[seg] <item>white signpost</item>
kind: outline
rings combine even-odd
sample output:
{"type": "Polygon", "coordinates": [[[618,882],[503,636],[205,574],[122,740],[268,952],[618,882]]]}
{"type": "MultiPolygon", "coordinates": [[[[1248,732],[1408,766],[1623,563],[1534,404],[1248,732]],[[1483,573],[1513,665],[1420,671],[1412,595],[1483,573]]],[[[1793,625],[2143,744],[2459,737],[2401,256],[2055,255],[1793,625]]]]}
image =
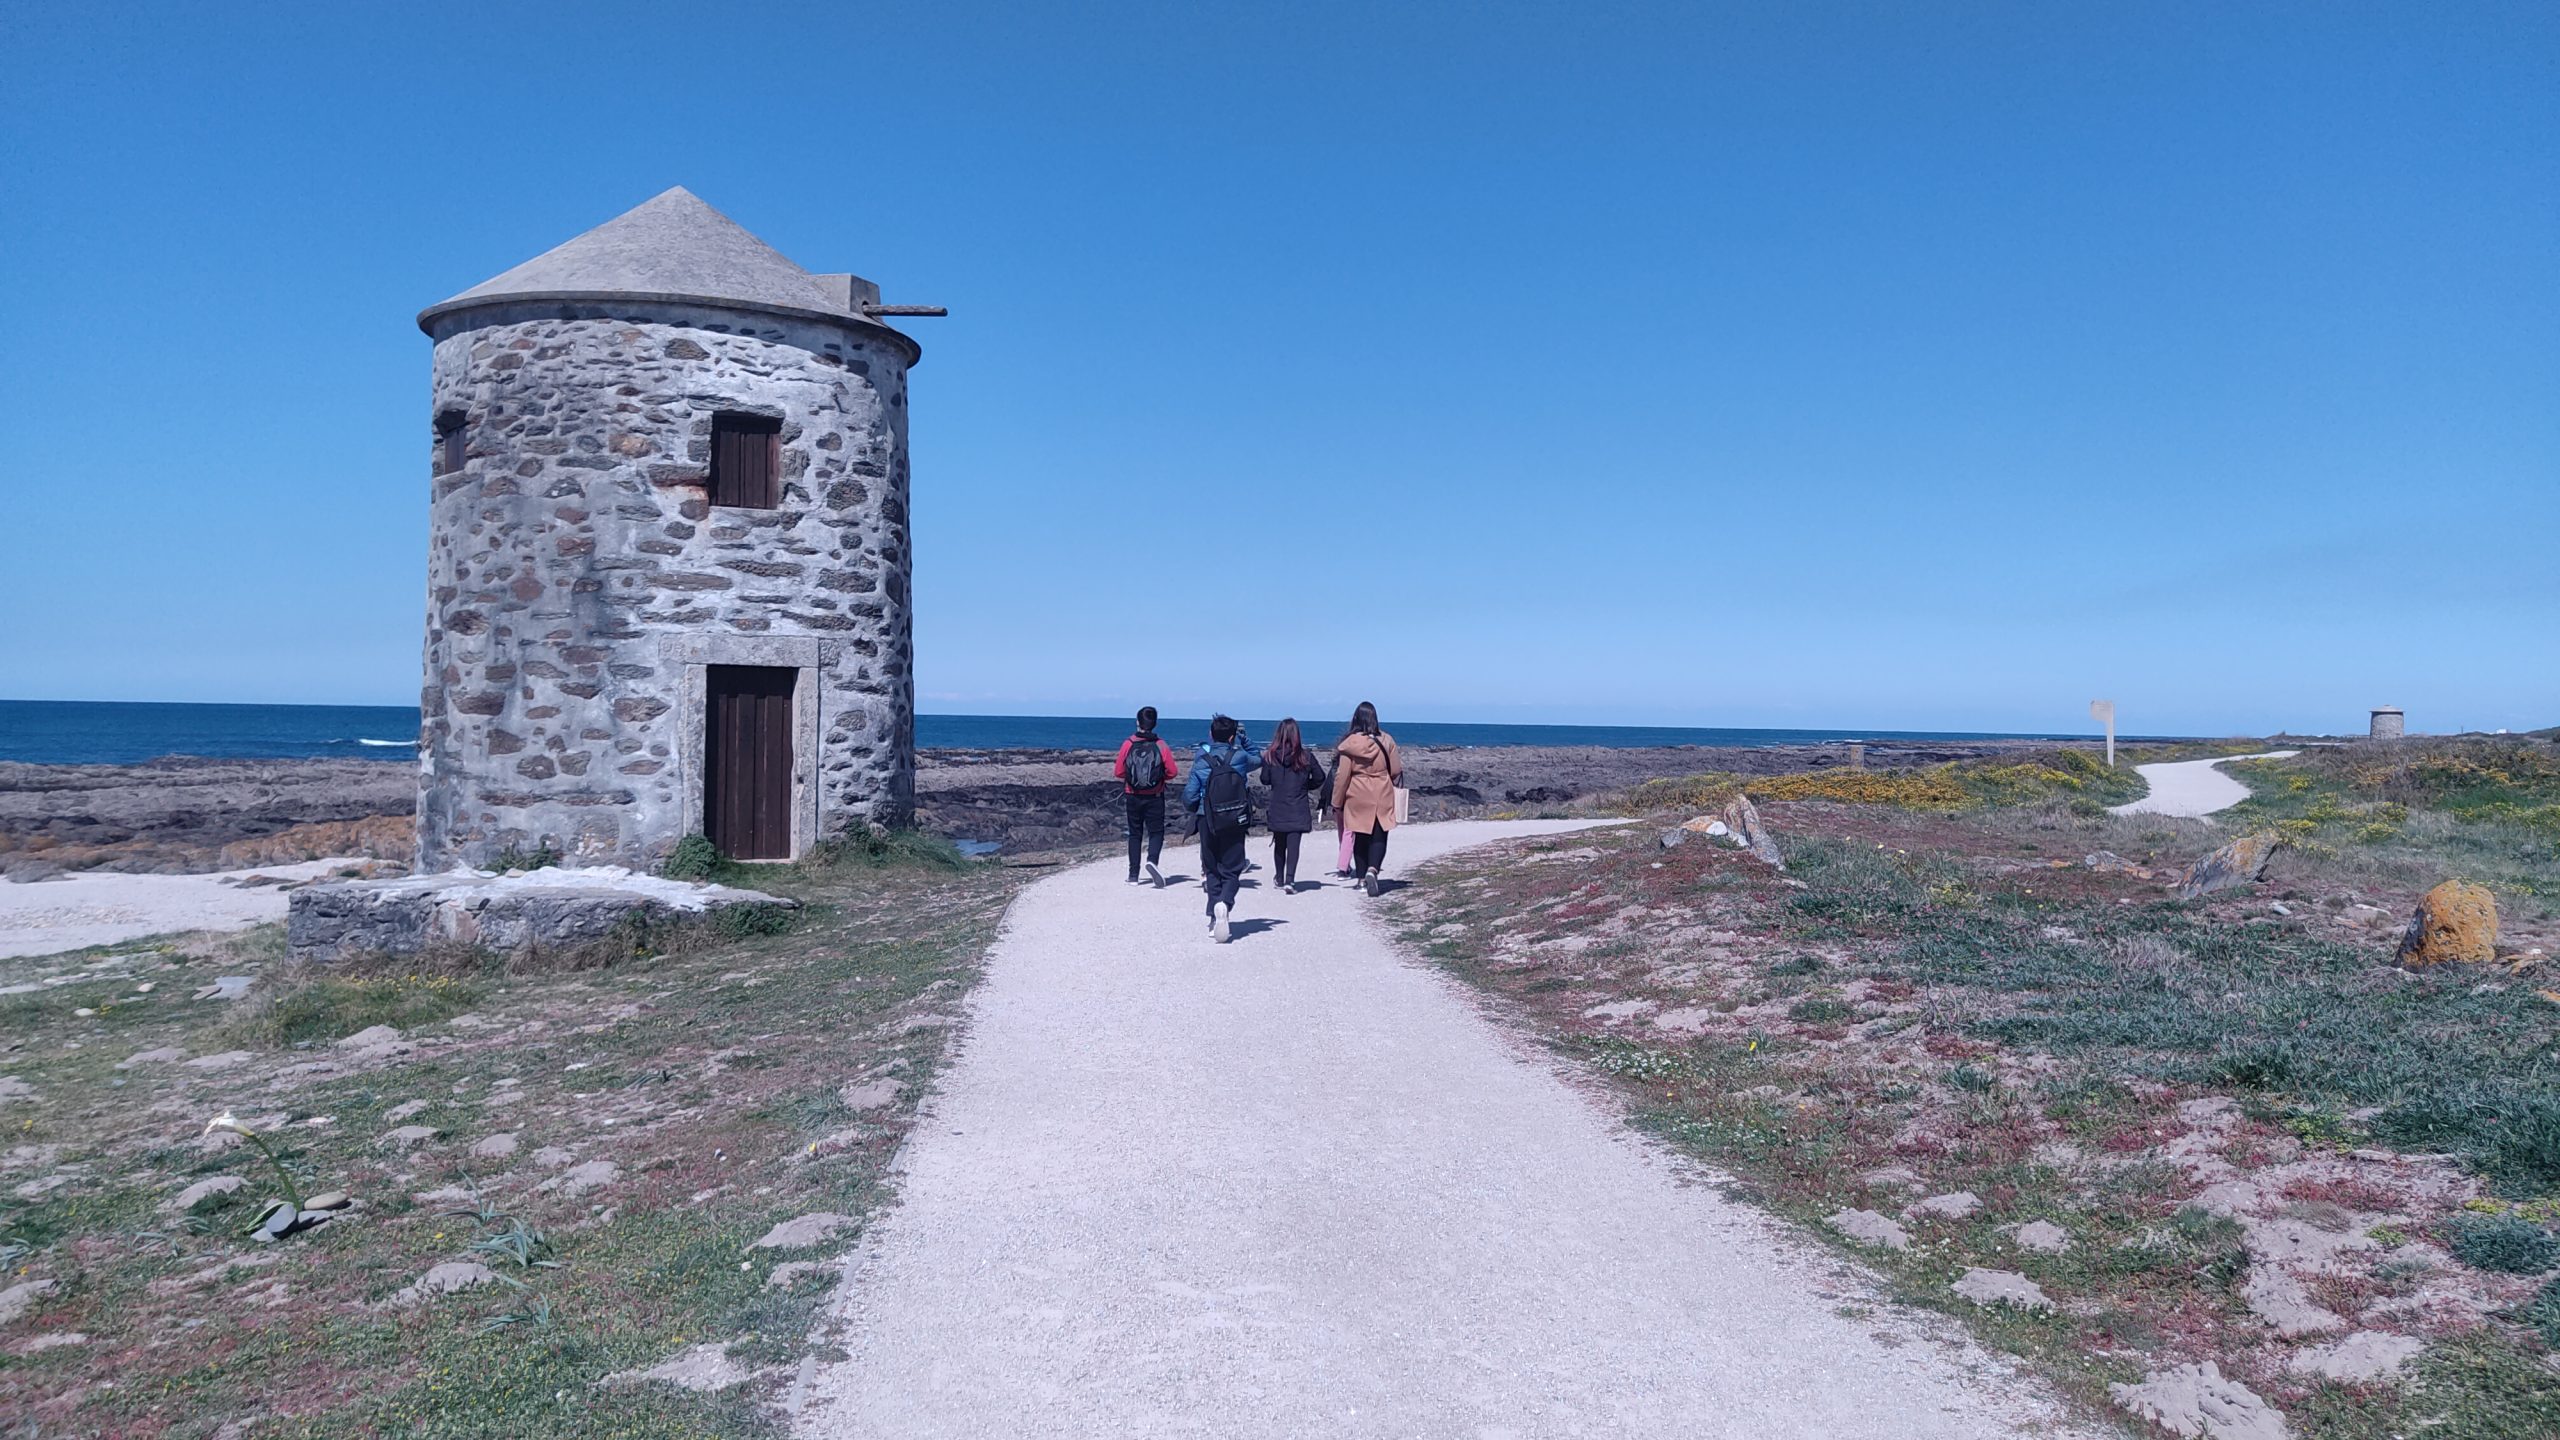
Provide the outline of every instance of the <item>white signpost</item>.
{"type": "Polygon", "coordinates": [[[2106,739],[2106,763],[2112,769],[2115,765],[2115,703],[2111,700],[2092,700],[2089,707],[2091,718],[2104,724],[2106,739]]]}

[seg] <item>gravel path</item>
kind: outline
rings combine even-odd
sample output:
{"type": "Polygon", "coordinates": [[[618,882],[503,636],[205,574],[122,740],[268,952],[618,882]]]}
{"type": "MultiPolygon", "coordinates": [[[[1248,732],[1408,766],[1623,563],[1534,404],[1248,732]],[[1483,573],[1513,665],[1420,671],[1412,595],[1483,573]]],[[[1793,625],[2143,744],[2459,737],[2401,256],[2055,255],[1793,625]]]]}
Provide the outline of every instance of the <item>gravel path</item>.
{"type": "Polygon", "coordinates": [[[2109,808],[2114,815],[2153,814],[2192,818],[2210,815],[2246,800],[2251,793],[2245,785],[2216,768],[2236,760],[2288,758],[2300,752],[2292,750],[2281,750],[2247,755],[2140,765],[2135,769],[2150,785],[2149,793],[2141,799],[2109,808]]]}
{"type": "MultiPolygon", "coordinates": [[[[907,1146],[900,1199],[853,1264],[838,1316],[848,1359],[818,1372],[799,1396],[798,1434],[823,1437],[1554,1436],[1920,1437],[2050,1435],[2062,1428],[2042,1390],[1925,1316],[1839,1311],[1869,1297],[1863,1282],[1751,1209],[1724,1201],[1480,1014],[1452,983],[1398,956],[1363,912],[1370,903],[1337,883],[1292,897],[1248,888],[1230,947],[1207,940],[1195,885],[1158,892],[1124,886],[1117,859],[1061,873],[1020,897],[974,998],[967,1041],[907,1146]]],[[[1393,847],[1398,870],[1469,843],[1576,828],[1567,822],[1461,822],[1400,829],[1393,847]]],[[[1197,873],[1188,849],[1171,852],[1169,872],[1197,873]]]]}

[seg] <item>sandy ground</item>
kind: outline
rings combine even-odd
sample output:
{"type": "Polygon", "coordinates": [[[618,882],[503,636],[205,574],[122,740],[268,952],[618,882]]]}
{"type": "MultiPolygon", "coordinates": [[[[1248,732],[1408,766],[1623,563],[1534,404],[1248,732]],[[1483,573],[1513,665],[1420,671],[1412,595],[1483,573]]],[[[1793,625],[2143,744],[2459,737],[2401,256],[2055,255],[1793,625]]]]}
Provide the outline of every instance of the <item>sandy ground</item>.
{"type": "MultiPolygon", "coordinates": [[[[1021,896],[975,997],[965,1047],[907,1145],[900,1203],[855,1262],[838,1313],[849,1359],[821,1371],[800,1401],[803,1436],[1602,1436],[1901,1437],[2049,1435],[2064,1427],[2043,1391],[1936,1320],[1841,1308],[1871,1298],[1863,1280],[1707,1186],[1484,1017],[1453,985],[1400,955],[1318,857],[1324,890],[1281,897],[1249,875],[1234,944],[1210,944],[1195,883],[1160,892],[1124,885],[1118,858],[1065,871],[1021,896]]],[[[1473,842],[1577,828],[1570,822],[1465,822],[1407,827],[1393,837],[1395,870],[1473,842]]],[[[1196,851],[1170,851],[1171,870],[1196,874],[1196,851]]]]}
{"type": "Polygon", "coordinates": [[[194,876],[84,872],[36,883],[0,883],[0,957],[42,955],[156,934],[201,930],[235,930],[286,918],[287,892],[276,886],[244,888],[228,882],[255,875],[302,880],[362,861],[338,858],[194,876]]]}
{"type": "Polygon", "coordinates": [[[2142,765],[2135,767],[2151,788],[2143,799],[2110,808],[2116,815],[2150,814],[2194,818],[2210,815],[2246,800],[2251,793],[2245,785],[2216,768],[2235,760],[2287,758],[2300,752],[2292,750],[2278,750],[2249,755],[2142,765]]]}

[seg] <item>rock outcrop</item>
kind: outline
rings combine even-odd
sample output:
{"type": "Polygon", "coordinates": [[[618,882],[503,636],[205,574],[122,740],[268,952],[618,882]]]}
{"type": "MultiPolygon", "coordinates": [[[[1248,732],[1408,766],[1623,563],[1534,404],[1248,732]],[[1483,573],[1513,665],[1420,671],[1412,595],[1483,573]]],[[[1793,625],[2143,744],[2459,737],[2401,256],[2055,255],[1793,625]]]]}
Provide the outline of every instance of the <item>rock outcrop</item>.
{"type": "Polygon", "coordinates": [[[2262,831],[2242,836],[2220,847],[2187,868],[2178,878],[2175,888],[2178,897],[2191,899],[2213,892],[2252,884],[2262,878],[2275,853],[2287,843],[2285,836],[2275,831],[2262,831]]]}
{"type": "Polygon", "coordinates": [[[1785,869],[1784,858],[1756,807],[1747,795],[1737,794],[1727,803],[1722,820],[1740,844],[1757,858],[1777,869],[1785,869]]]}
{"type": "Polygon", "coordinates": [[[741,906],[797,907],[794,901],[752,890],[667,880],[615,867],[570,870],[553,868],[503,876],[471,871],[313,886],[293,892],[287,926],[288,948],[295,959],[322,962],[350,954],[409,955],[439,945],[472,946],[505,954],[605,940],[634,926],[659,924],[741,906]]]}
{"type": "Polygon", "coordinates": [[[2398,948],[2397,959],[2404,967],[2425,968],[2448,963],[2486,963],[2494,960],[2499,921],[2495,899],[2488,889],[2459,880],[2447,880],[2434,887],[2421,899],[2398,948]]]}

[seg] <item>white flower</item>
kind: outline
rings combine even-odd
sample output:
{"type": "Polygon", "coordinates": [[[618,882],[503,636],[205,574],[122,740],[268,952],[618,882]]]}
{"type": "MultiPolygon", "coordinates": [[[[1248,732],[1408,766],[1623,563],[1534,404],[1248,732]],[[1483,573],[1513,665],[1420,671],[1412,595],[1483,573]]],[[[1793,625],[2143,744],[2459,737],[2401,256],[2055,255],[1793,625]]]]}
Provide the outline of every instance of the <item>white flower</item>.
{"type": "Polygon", "coordinates": [[[227,1130],[246,1137],[255,1138],[255,1132],[236,1118],[232,1111],[226,1110],[208,1122],[203,1133],[208,1136],[218,1131],[227,1130]]]}

